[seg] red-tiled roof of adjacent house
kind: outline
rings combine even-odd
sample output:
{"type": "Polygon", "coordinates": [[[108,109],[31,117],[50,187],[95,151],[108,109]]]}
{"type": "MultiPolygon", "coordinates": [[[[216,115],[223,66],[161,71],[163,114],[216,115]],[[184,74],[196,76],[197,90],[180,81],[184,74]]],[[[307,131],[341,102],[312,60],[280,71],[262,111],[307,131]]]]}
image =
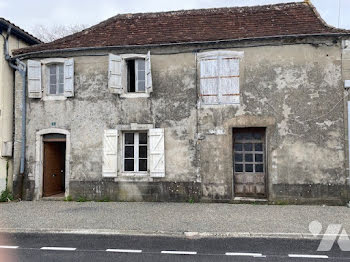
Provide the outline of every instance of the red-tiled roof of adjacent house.
{"type": "Polygon", "coordinates": [[[0,18],[0,31],[7,31],[10,26],[11,28],[11,35],[14,35],[19,38],[25,42],[30,45],[40,44],[43,43],[43,42],[34,36],[24,30],[16,25],[5,19],[1,17],[0,18]]]}
{"type": "Polygon", "coordinates": [[[334,28],[325,23],[312,5],[306,2],[295,2],[291,3],[259,6],[245,7],[217,8],[153,13],[123,14],[115,16],[96,25],[82,31],[51,42],[27,48],[15,50],[16,55],[39,51],[45,51],[78,48],[119,46],[134,46],[198,42],[238,39],[271,37],[275,36],[298,35],[331,34],[349,34],[350,31],[334,28]]]}

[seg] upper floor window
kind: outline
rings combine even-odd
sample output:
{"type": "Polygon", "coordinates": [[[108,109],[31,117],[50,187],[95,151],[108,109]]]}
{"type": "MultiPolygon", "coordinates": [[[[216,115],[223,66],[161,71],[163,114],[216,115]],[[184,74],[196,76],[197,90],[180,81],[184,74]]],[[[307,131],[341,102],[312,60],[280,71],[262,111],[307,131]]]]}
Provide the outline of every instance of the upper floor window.
{"type": "Polygon", "coordinates": [[[201,102],[204,104],[239,104],[240,100],[240,89],[239,85],[240,69],[239,71],[240,58],[243,57],[243,52],[229,51],[213,51],[198,54],[200,70],[200,92],[201,102]]]}
{"type": "Polygon", "coordinates": [[[140,54],[125,54],[119,55],[109,54],[109,63],[108,82],[108,86],[111,92],[123,95],[130,95],[135,96],[139,95],[144,96],[148,96],[152,91],[151,57],[149,51],[146,55],[140,54]]]}
{"type": "Polygon", "coordinates": [[[140,58],[138,59],[132,59],[126,60],[127,70],[127,92],[133,93],[134,92],[145,92],[145,59],[140,58]]]}
{"type": "Polygon", "coordinates": [[[48,58],[40,61],[34,60],[28,60],[27,67],[28,65],[28,96],[31,98],[41,98],[43,95],[53,99],[53,100],[63,98],[70,97],[74,96],[74,62],[73,58],[66,59],[60,58],[48,58]],[[44,86],[46,88],[41,88],[44,86]]]}
{"type": "Polygon", "coordinates": [[[52,64],[48,66],[49,77],[48,93],[50,95],[63,95],[64,91],[64,67],[62,63],[60,64],[52,64]]]}

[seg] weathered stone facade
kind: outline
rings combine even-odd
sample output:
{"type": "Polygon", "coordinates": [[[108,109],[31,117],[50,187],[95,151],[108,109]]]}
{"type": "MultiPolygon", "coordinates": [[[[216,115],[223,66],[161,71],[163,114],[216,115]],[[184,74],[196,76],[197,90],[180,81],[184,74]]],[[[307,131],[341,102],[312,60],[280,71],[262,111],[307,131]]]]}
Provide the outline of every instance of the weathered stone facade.
{"type": "MultiPolygon", "coordinates": [[[[306,203],[326,203],[341,204],[349,200],[346,112],[342,74],[342,40],[337,37],[317,37],[289,38],[275,40],[237,41],[218,44],[194,44],[146,48],[115,48],[100,50],[55,52],[24,57],[39,61],[45,58],[74,57],[74,96],[61,101],[53,101],[42,99],[27,99],[27,132],[26,165],[24,199],[40,198],[37,187],[43,186],[38,182],[38,132],[45,130],[64,130],[70,134],[69,173],[69,185],[65,192],[74,198],[105,199],[128,201],[235,201],[233,174],[233,128],[252,127],[266,127],[266,199],[271,202],[306,203]],[[159,178],[118,176],[114,178],[102,177],[103,134],[105,129],[113,129],[120,125],[131,125],[135,123],[165,129],[165,177],[159,178]],[[217,49],[245,52],[240,62],[240,103],[236,105],[203,105],[200,101],[200,90],[198,53],[217,49]],[[151,53],[153,91],[149,97],[123,98],[108,91],[108,54],[145,54],[149,49],[151,53]]],[[[16,79],[15,110],[15,174],[18,174],[21,119],[21,83],[18,75],[16,79]]]]}

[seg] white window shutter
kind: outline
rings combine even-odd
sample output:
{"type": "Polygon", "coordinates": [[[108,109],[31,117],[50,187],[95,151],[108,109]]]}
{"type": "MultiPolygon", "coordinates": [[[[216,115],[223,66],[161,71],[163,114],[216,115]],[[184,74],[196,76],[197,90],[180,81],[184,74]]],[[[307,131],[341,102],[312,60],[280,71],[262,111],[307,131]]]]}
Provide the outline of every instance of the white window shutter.
{"type": "Polygon", "coordinates": [[[68,59],[66,59],[64,63],[64,95],[67,97],[73,97],[74,95],[74,59],[72,58],[68,59]]]}
{"type": "Polygon", "coordinates": [[[28,66],[28,97],[33,98],[40,98],[42,97],[41,76],[41,62],[33,60],[28,60],[27,64],[28,66]]]}
{"type": "Polygon", "coordinates": [[[220,72],[219,91],[219,104],[239,104],[240,100],[239,79],[239,58],[225,57],[221,57],[219,63],[220,72]]]}
{"type": "Polygon", "coordinates": [[[149,91],[149,93],[153,91],[152,81],[151,64],[151,57],[150,52],[149,50],[145,59],[145,86],[148,93],[149,91]]]}
{"type": "Polygon", "coordinates": [[[118,130],[114,130],[110,129],[104,131],[103,146],[103,165],[102,170],[104,178],[105,177],[116,177],[117,175],[117,165],[118,161],[117,156],[118,149],[117,151],[118,143],[118,130]]]}
{"type": "Polygon", "coordinates": [[[211,58],[207,58],[200,60],[200,95],[202,99],[200,100],[205,104],[218,104],[218,90],[219,80],[218,59],[215,57],[211,58]]]}
{"type": "Polygon", "coordinates": [[[111,92],[113,93],[122,94],[123,90],[122,82],[123,62],[121,56],[116,55],[112,54],[109,54],[109,62],[108,81],[108,86],[111,92]]]}
{"type": "Polygon", "coordinates": [[[149,133],[150,153],[150,176],[153,177],[164,177],[165,175],[165,166],[164,133],[164,129],[160,128],[156,128],[152,129],[149,129],[149,133]]]}

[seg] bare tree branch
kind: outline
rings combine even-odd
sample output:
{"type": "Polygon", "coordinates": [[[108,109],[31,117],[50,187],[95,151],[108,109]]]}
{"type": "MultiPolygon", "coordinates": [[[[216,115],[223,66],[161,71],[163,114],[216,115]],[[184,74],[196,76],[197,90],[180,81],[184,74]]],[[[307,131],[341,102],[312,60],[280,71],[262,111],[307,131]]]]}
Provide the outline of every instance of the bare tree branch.
{"type": "Polygon", "coordinates": [[[59,25],[49,26],[51,27],[44,25],[37,25],[32,28],[32,34],[44,42],[47,43],[71,34],[81,31],[89,26],[85,24],[77,24],[75,25],[59,25]]]}

